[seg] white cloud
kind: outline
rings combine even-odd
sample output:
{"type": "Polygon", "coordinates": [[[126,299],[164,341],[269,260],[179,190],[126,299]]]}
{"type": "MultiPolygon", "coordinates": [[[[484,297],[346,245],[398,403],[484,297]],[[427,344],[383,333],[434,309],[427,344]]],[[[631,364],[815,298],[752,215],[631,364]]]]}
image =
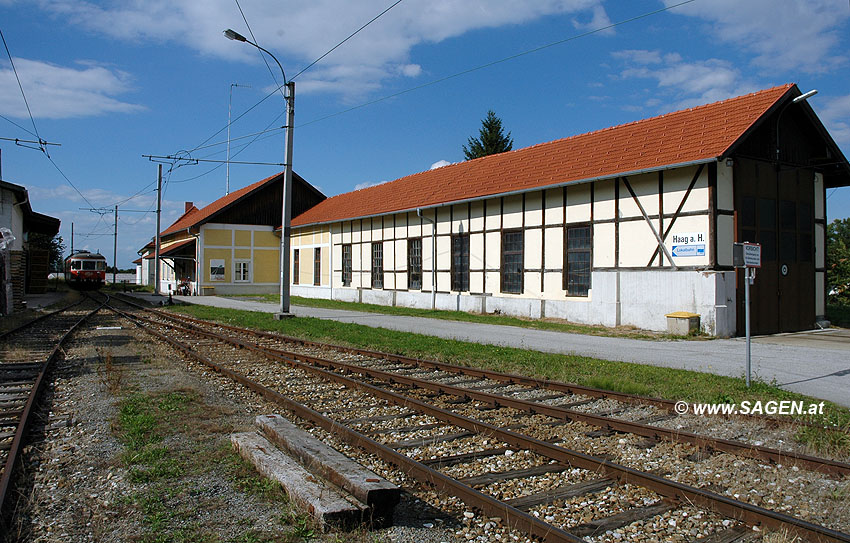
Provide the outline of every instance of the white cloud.
{"type": "MultiPolygon", "coordinates": [[[[753,61],[756,65],[774,72],[778,69],[795,69],[810,73],[821,72],[846,63],[846,53],[835,51],[840,41],[841,26],[850,16],[846,0],[757,0],[712,0],[708,2],[696,2],[674,9],[674,13],[697,17],[707,22],[710,36],[751,51],[757,55],[753,61]]],[[[668,7],[679,0],[664,0],[668,7]]]]}
{"type": "MultiPolygon", "coordinates": [[[[350,95],[371,91],[391,77],[418,77],[423,69],[410,61],[411,49],[418,44],[439,42],[475,29],[521,24],[549,15],[562,14],[575,16],[574,24],[581,27],[606,24],[609,20],[600,0],[531,0],[520,2],[509,0],[435,0],[428,2],[405,2],[392,9],[299,78],[299,91],[334,91],[350,95]]],[[[144,40],[180,42],[202,54],[243,61],[259,62],[258,52],[249,46],[228,41],[221,34],[228,26],[250,38],[237,7],[231,0],[117,0],[111,3],[80,0],[38,0],[41,8],[55,17],[65,18],[77,25],[122,40],[144,40]]],[[[304,0],[281,3],[275,0],[256,0],[242,6],[258,43],[276,54],[290,77],[387,7],[387,0],[304,0]]]]}
{"type": "MultiPolygon", "coordinates": [[[[27,189],[33,208],[37,211],[61,220],[61,234],[69,251],[71,243],[70,236],[72,222],[74,226],[74,250],[101,251],[111,262],[113,249],[114,220],[112,208],[115,203],[125,201],[130,195],[103,189],[85,189],[81,191],[92,205],[106,209],[100,213],[87,211],[89,204],[71,187],[64,183],[56,186],[27,185],[27,189]]],[[[128,265],[136,256],[136,252],[153,238],[156,229],[155,194],[146,193],[119,206],[118,239],[118,250],[119,266],[128,265]],[[122,212],[122,208],[152,211],[148,213],[122,212]]],[[[182,215],[184,208],[184,201],[162,200],[161,229],[165,229],[182,215]]],[[[197,207],[203,207],[204,202],[196,202],[197,207]]]]}
{"type": "MultiPolygon", "coordinates": [[[[839,145],[850,146],[850,94],[837,97],[826,97],[821,101],[826,105],[822,108],[816,107],[819,116],[834,139],[839,145]]],[[[810,102],[814,107],[820,104],[810,102]]]]}
{"type": "MultiPolygon", "coordinates": [[[[131,90],[129,74],[107,68],[88,61],[78,62],[79,67],[65,67],[30,59],[14,58],[14,64],[34,117],[56,119],[92,116],[115,112],[127,113],[143,110],[141,106],[121,101],[113,97],[131,90]]],[[[12,66],[7,62],[0,62],[0,114],[16,118],[27,118],[28,114],[12,66]]]]}
{"type": "MultiPolygon", "coordinates": [[[[757,90],[759,86],[747,78],[728,61],[715,59],[687,62],[678,54],[662,54],[657,51],[631,51],[614,52],[613,56],[626,62],[629,66],[621,71],[620,77],[624,79],[639,78],[656,80],[660,93],[676,98],[672,106],[677,109],[721,100],[757,90]]],[[[644,102],[644,106],[654,108],[663,102],[659,96],[654,95],[644,102]]]]}
{"type": "Polygon", "coordinates": [[[389,182],[385,180],[383,181],[369,182],[365,182],[359,183],[355,185],[354,190],[360,190],[371,187],[383,184],[389,182]]]}
{"type": "Polygon", "coordinates": [[[430,170],[432,170],[446,166],[451,165],[452,163],[448,161],[444,160],[439,160],[431,165],[429,169],[430,170]]]}

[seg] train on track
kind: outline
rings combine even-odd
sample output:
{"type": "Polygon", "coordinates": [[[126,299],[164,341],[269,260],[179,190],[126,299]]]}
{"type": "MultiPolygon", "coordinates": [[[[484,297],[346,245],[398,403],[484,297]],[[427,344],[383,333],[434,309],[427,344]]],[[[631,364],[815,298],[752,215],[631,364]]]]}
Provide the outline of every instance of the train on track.
{"type": "Polygon", "coordinates": [[[105,282],[106,266],[107,262],[105,257],[99,253],[92,253],[88,251],[82,250],[69,255],[65,261],[65,279],[67,284],[73,288],[79,290],[93,290],[101,288],[105,282]]]}

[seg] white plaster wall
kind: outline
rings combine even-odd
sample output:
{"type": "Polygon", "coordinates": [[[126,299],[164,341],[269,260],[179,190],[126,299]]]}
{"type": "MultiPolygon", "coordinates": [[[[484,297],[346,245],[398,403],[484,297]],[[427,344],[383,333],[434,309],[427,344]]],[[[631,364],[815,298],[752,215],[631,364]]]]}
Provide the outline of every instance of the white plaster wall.
{"type": "Polygon", "coordinates": [[[731,337],[735,335],[737,330],[736,326],[737,320],[736,310],[737,306],[736,299],[737,292],[736,287],[736,271],[727,271],[713,274],[715,282],[715,320],[713,333],[709,326],[703,325],[703,330],[714,335],[721,337],[731,337]]]}
{"type": "Polygon", "coordinates": [[[620,271],[620,304],[621,324],[630,325],[652,330],[666,330],[667,326],[665,315],[672,312],[685,311],[696,313],[701,316],[701,328],[712,335],[716,326],[716,274],[693,271],[620,271]]]}
{"type": "Polygon", "coordinates": [[[21,206],[15,205],[17,200],[13,192],[4,189],[0,189],[0,226],[9,228],[15,239],[6,247],[11,251],[20,251],[23,247],[23,213],[21,206]]]}
{"type": "Polygon", "coordinates": [[[734,217],[729,215],[717,215],[717,227],[716,231],[717,241],[717,264],[720,266],[733,266],[732,258],[733,246],[735,238],[734,225],[734,217]]]}
{"type": "Polygon", "coordinates": [[[723,210],[734,210],[734,192],[733,177],[734,165],[727,166],[724,160],[717,163],[717,186],[716,190],[717,202],[717,208],[723,210]]]}
{"type": "MultiPolygon", "coordinates": [[[[327,299],[331,299],[331,288],[326,286],[302,285],[290,285],[290,296],[298,296],[308,298],[327,299]]],[[[251,288],[249,292],[257,292],[256,288],[251,288]]]]}
{"type": "Polygon", "coordinates": [[[563,222],[563,217],[564,213],[563,206],[563,196],[564,190],[559,188],[546,191],[546,207],[544,211],[544,224],[559,224],[563,222]]]}

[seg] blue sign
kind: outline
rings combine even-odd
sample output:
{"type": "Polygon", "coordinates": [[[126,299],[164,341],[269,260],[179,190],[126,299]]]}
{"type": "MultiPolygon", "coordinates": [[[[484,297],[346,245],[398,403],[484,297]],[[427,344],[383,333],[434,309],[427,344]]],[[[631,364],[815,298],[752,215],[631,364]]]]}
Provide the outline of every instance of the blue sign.
{"type": "Polygon", "coordinates": [[[671,253],[673,257],[696,257],[705,256],[705,244],[688,244],[686,245],[673,245],[671,253]]]}

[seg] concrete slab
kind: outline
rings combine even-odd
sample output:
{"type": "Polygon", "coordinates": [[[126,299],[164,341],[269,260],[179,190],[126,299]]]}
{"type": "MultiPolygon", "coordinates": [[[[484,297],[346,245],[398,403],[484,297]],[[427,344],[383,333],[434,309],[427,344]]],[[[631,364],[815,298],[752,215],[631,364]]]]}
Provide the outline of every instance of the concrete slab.
{"type": "Polygon", "coordinates": [[[255,466],[263,475],[280,483],[293,503],[302,511],[313,517],[321,530],[326,531],[332,528],[337,529],[349,529],[360,525],[366,516],[366,506],[352,498],[343,496],[333,487],[314,476],[298,463],[283,453],[265,438],[254,432],[231,434],[231,442],[240,455],[255,466]]]}
{"type": "Polygon", "coordinates": [[[269,440],[295,457],[311,471],[351,494],[370,508],[369,513],[374,523],[380,525],[391,523],[394,508],[400,499],[400,488],[324,443],[279,415],[261,415],[256,418],[256,424],[269,440]]]}
{"type": "Polygon", "coordinates": [[[26,306],[30,309],[40,309],[60,303],[69,293],[66,291],[49,291],[41,294],[25,294],[24,299],[26,306]]]}
{"type": "MultiPolygon", "coordinates": [[[[496,325],[353,311],[292,306],[291,310],[297,317],[309,317],[428,335],[449,339],[554,353],[588,356],[602,359],[684,369],[735,377],[744,377],[746,342],[743,338],[728,339],[663,341],[605,337],[496,325]]],[[[783,340],[773,336],[755,339],[752,350],[753,376],[766,382],[773,382],[784,388],[850,407],[850,340],[844,341],[848,331],[838,331],[829,335],[783,340]]],[[[187,297],[174,297],[181,302],[226,308],[273,313],[279,309],[277,304],[209,296],[187,297]]]]}

